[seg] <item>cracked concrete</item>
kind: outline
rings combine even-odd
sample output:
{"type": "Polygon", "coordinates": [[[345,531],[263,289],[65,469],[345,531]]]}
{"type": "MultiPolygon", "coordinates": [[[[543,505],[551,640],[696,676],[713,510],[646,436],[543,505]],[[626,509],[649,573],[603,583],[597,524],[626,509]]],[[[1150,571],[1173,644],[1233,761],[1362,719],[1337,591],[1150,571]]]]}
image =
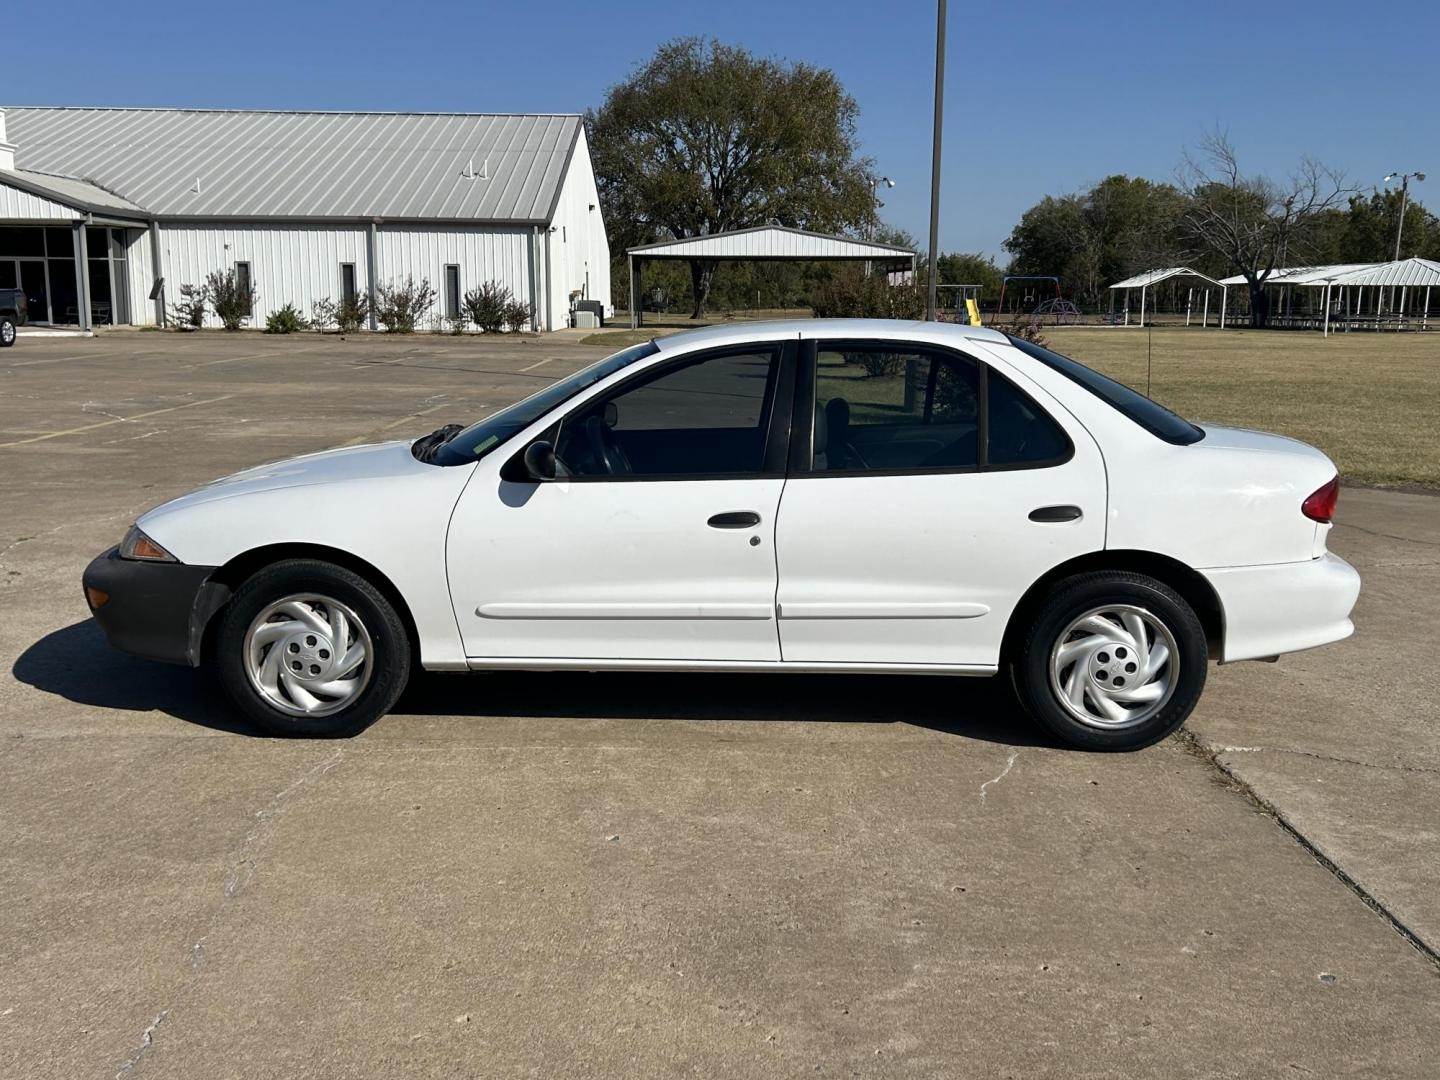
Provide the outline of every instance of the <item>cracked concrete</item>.
{"type": "MultiPolygon", "coordinates": [[[[81,342],[25,342],[0,364],[0,506],[4,619],[0,619],[0,1075],[160,1077],[855,1075],[1082,1077],[1324,1075],[1430,1078],[1439,1048],[1440,975],[1332,871],[1180,744],[1114,758],[1057,751],[1020,718],[1002,683],[945,679],[514,674],[418,678],[392,717],[343,745],[260,739],[236,722],[205,674],[114,654],[87,621],[77,575],[144,508],[233,469],[366,436],[470,419],[600,355],[562,342],[116,334],[81,342]],[[173,404],[179,392],[197,403],[148,436],[73,427],[80,401],[132,415],[173,404]]],[[[1367,575],[1357,638],[1332,650],[1215,670],[1194,731],[1229,770],[1416,934],[1435,935],[1435,677],[1425,655],[1440,591],[1420,540],[1435,537],[1437,500],[1345,490],[1334,544],[1367,575]]]]}

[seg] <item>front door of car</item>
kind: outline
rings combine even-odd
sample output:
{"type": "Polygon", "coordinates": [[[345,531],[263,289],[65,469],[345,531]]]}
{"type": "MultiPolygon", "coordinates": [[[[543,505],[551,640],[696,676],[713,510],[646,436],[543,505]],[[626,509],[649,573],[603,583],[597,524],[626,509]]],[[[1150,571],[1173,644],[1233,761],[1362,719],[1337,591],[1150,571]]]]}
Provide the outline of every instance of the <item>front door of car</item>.
{"type": "Polygon", "coordinates": [[[1104,545],[1107,489],[1100,450],[1082,426],[1038,389],[964,354],[905,342],[802,342],[790,476],[782,498],[777,535],[779,621],[784,662],[988,666],[996,664],[1007,620],[1024,591],[1052,566],[1104,545]]]}
{"type": "Polygon", "coordinates": [[[467,654],[471,658],[618,660],[650,662],[778,661],[774,528],[784,480],[796,353],[794,341],[693,354],[659,363],[573,407],[541,436],[555,448],[557,478],[537,483],[516,469],[526,446],[505,447],[502,466],[482,464],[457,505],[447,548],[450,587],[467,654]]]}

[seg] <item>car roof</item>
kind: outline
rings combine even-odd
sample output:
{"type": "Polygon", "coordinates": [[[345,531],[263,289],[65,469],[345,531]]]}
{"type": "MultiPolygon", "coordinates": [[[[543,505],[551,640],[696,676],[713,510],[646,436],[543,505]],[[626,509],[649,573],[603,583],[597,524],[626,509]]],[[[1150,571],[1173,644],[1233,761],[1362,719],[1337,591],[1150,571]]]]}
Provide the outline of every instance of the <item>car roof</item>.
{"type": "Polygon", "coordinates": [[[739,321],[705,327],[656,338],[654,342],[661,352],[675,352],[713,345],[780,339],[786,337],[864,339],[886,339],[948,341],[957,345],[966,339],[1004,344],[1009,339],[992,328],[951,323],[876,319],[792,319],[765,321],[739,321]]]}

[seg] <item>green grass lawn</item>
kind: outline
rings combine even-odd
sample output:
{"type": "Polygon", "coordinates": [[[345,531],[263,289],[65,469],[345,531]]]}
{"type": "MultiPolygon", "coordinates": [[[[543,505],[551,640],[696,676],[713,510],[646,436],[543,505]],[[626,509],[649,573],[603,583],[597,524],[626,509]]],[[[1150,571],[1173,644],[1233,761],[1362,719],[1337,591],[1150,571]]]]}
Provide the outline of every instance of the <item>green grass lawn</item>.
{"type": "MultiPolygon", "coordinates": [[[[1349,333],[1323,338],[1319,333],[1185,328],[1058,328],[1043,330],[1051,347],[1136,388],[1189,418],[1272,431],[1309,442],[1332,456],[1346,480],[1381,486],[1416,485],[1440,491],[1440,333],[1349,333]],[[1147,347],[1151,357],[1147,391],[1147,347]]],[[[671,326],[594,333],[585,342],[617,348],[685,327],[686,321],[670,320],[671,326]]]]}

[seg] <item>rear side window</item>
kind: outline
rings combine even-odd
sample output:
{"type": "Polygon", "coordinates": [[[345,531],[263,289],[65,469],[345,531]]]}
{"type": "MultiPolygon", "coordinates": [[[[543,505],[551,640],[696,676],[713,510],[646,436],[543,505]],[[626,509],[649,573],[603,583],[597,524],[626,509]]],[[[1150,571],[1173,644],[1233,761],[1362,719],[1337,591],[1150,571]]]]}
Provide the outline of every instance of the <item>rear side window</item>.
{"type": "Polygon", "coordinates": [[[1072,447],[1067,435],[1041,407],[996,371],[962,354],[883,344],[826,344],[817,348],[812,471],[819,473],[956,471],[995,468],[1019,468],[1058,464],[1070,458],[1072,447]]]}
{"type": "Polygon", "coordinates": [[[1136,391],[1074,360],[1022,339],[1007,335],[1014,346],[1025,354],[1068,377],[1108,403],[1131,420],[1163,440],[1179,446],[1201,441],[1205,434],[1200,428],[1136,391]]]}

